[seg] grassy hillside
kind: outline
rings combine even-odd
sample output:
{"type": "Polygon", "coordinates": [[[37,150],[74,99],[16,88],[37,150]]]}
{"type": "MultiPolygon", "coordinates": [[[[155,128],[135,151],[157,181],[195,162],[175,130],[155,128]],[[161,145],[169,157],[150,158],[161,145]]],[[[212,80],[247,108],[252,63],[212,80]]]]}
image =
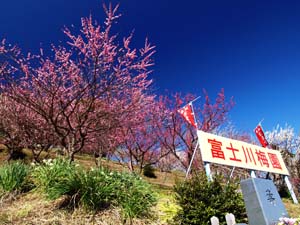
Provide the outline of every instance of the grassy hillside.
{"type": "MultiPolygon", "coordinates": [[[[96,213],[87,212],[80,208],[73,210],[60,209],[60,205],[64,201],[63,197],[54,201],[45,200],[42,196],[35,192],[30,192],[20,195],[12,195],[8,197],[0,199],[0,225],[9,224],[13,225],[30,224],[38,225],[41,224],[73,225],[86,224],[91,224],[114,225],[123,224],[121,212],[119,208],[114,208],[96,213]]],[[[160,225],[169,224],[179,207],[175,203],[173,188],[172,188],[176,181],[182,181],[184,178],[184,173],[180,172],[176,172],[168,173],[156,171],[157,178],[148,178],[144,177],[148,182],[152,184],[153,188],[157,192],[158,202],[156,206],[152,208],[152,218],[134,219],[133,224],[141,225],[145,224],[160,225]]],[[[291,200],[284,199],[283,201],[286,207],[288,212],[291,217],[300,217],[300,206],[292,204],[291,200]]],[[[76,161],[86,168],[90,168],[95,166],[95,160],[85,155],[76,156],[76,161]]],[[[118,163],[105,160],[101,160],[102,165],[112,170],[122,171],[127,170],[126,166],[123,166],[118,163]]],[[[5,152],[1,152],[0,155],[1,163],[7,157],[5,152]]],[[[30,155],[26,150],[26,154],[30,155]]]]}
{"type": "MultiPolygon", "coordinates": [[[[18,198],[1,204],[0,215],[0,224],[2,225],[6,224],[19,225],[31,224],[37,225],[41,224],[46,225],[50,224],[63,225],[81,225],[91,224],[114,225],[122,224],[121,214],[119,209],[110,209],[95,214],[86,212],[82,209],[76,209],[72,211],[63,210],[56,207],[60,199],[56,201],[47,201],[43,199],[37,193],[28,193],[18,197],[18,198]]],[[[162,210],[159,212],[157,217],[153,219],[134,219],[133,224],[141,225],[148,224],[161,224],[168,224],[167,220],[169,218],[167,209],[165,214],[162,210]]],[[[165,196],[158,204],[163,210],[162,204],[163,206],[170,199],[165,196]]]]}

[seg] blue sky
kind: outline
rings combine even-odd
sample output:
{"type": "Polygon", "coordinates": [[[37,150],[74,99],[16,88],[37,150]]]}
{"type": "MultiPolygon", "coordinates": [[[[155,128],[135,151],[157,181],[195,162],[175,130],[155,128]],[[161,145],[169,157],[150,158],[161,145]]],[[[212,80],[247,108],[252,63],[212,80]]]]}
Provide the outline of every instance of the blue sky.
{"type": "MultiPolygon", "coordinates": [[[[300,1],[255,0],[243,1],[222,1],[214,0],[210,1],[194,0],[177,1],[163,0],[111,0],[113,4],[120,3],[120,11],[123,15],[115,30],[122,35],[128,35],[133,29],[135,33],[134,44],[141,47],[146,36],[157,46],[157,52],[155,58],[156,63],[152,77],[155,81],[155,89],[162,94],[166,89],[173,92],[192,93],[200,96],[204,87],[213,98],[221,88],[225,88],[225,93],[228,97],[234,96],[236,104],[230,113],[230,118],[239,129],[251,132],[260,120],[264,119],[263,124],[264,130],[270,130],[278,124],[290,124],[298,131],[300,127],[299,111],[300,107],[300,93],[299,89],[300,81],[300,1]]],[[[96,19],[102,22],[104,18],[102,7],[103,1],[93,0],[31,0],[23,1],[12,0],[1,3],[0,26],[0,38],[4,37],[11,43],[17,43],[23,50],[37,52],[40,47],[48,48],[51,42],[57,44],[65,39],[61,29],[72,24],[79,27],[81,17],[92,13],[96,19]]]]}

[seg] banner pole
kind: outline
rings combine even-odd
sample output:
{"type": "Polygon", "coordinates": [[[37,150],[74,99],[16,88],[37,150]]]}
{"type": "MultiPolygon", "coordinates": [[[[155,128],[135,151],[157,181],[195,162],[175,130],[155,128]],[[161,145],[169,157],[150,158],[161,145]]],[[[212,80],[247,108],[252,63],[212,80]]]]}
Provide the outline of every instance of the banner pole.
{"type": "Polygon", "coordinates": [[[189,164],[189,166],[186,173],[185,180],[187,178],[191,168],[195,155],[196,152],[198,147],[198,140],[196,144],[196,145],[194,149],[194,150],[191,160],[189,164]]]}
{"type": "Polygon", "coordinates": [[[206,175],[208,179],[208,181],[212,181],[213,180],[212,177],[210,167],[210,163],[206,162],[204,163],[205,167],[206,175]]]}
{"type": "Polygon", "coordinates": [[[294,204],[299,204],[296,196],[293,189],[288,177],[288,176],[285,175],[284,178],[285,181],[290,193],[293,200],[294,204]]]}
{"type": "Polygon", "coordinates": [[[200,96],[197,97],[189,102],[185,105],[182,107],[188,106],[186,105],[192,104],[192,103],[202,97],[200,96]]]}
{"type": "Polygon", "coordinates": [[[229,178],[227,182],[228,185],[233,175],[235,168],[235,166],[234,166],[231,171],[229,178]]]}
{"type": "Polygon", "coordinates": [[[236,167],[233,167],[230,174],[229,179],[230,180],[232,178],[235,168],[236,167]]]}
{"type": "Polygon", "coordinates": [[[256,178],[256,175],[254,170],[252,170],[250,171],[250,175],[252,178],[256,178]]]}

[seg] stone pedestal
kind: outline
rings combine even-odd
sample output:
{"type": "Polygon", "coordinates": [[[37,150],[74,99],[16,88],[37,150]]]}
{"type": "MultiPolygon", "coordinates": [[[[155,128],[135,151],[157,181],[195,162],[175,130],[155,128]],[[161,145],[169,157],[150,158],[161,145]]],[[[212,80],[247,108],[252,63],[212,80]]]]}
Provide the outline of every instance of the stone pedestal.
{"type": "Polygon", "coordinates": [[[249,225],[271,225],[278,221],[280,217],[287,217],[288,215],[284,205],[283,204],[276,188],[274,184],[271,180],[255,178],[251,178],[246,180],[241,181],[241,186],[246,209],[249,222],[249,225]]]}

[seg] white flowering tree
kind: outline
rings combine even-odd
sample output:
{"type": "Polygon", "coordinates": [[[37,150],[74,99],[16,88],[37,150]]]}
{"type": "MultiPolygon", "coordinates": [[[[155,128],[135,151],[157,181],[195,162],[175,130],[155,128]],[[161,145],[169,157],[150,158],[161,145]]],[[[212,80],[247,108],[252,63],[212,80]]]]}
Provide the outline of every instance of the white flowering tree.
{"type": "MultiPolygon", "coordinates": [[[[266,138],[270,145],[273,149],[280,150],[283,157],[286,165],[290,173],[292,183],[296,189],[296,193],[298,192],[299,197],[300,183],[300,170],[297,165],[299,165],[300,159],[300,136],[296,134],[294,128],[286,123],[284,127],[278,125],[271,131],[267,131],[265,134],[266,138]]],[[[275,180],[274,181],[276,184],[282,187],[284,186],[283,179],[279,176],[274,176],[275,180]]]]}
{"type": "Polygon", "coordinates": [[[284,128],[279,125],[276,126],[272,131],[268,131],[265,133],[266,137],[266,138],[270,144],[278,149],[285,150],[293,154],[295,154],[299,151],[300,143],[300,136],[295,133],[294,128],[287,124],[285,124],[284,128]]]}

